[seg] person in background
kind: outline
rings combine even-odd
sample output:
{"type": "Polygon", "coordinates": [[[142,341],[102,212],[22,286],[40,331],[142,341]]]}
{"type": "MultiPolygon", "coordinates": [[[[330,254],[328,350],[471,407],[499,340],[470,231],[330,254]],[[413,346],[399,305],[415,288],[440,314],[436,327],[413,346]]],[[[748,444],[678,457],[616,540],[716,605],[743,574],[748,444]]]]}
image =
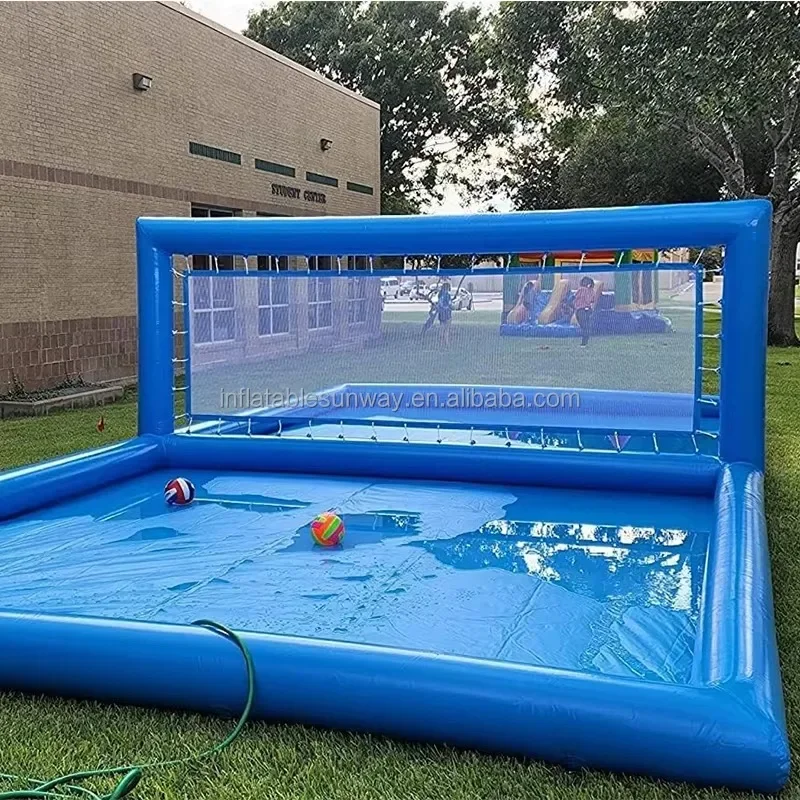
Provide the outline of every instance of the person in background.
{"type": "Polygon", "coordinates": [[[535,281],[528,280],[523,287],[520,300],[527,313],[526,322],[536,322],[534,317],[536,298],[538,293],[535,281]]]}
{"type": "Polygon", "coordinates": [[[586,347],[589,343],[591,323],[595,301],[595,297],[594,282],[592,278],[586,276],[581,279],[579,288],[576,292],[573,302],[574,313],[582,333],[581,346],[586,347]]]}
{"type": "Polygon", "coordinates": [[[436,305],[436,309],[439,323],[442,327],[444,340],[445,345],[449,345],[449,337],[450,325],[452,317],[453,304],[451,292],[451,287],[449,281],[445,280],[441,284],[436,305]]]}

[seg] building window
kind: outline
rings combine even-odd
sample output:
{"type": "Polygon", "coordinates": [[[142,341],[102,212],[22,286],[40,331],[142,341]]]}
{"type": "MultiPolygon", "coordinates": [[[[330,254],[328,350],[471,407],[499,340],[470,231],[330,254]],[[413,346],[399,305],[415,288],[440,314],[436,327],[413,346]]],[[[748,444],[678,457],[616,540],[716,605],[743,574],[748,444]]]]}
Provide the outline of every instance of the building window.
{"type": "Polygon", "coordinates": [[[221,217],[238,217],[242,216],[242,210],[238,209],[219,206],[209,206],[198,204],[192,204],[191,211],[191,216],[196,218],[221,217]]]}
{"type": "Polygon", "coordinates": [[[332,309],[331,280],[324,278],[309,278],[308,291],[308,298],[309,330],[315,330],[332,328],[332,309]]]}
{"type": "Polygon", "coordinates": [[[334,187],[338,187],[339,183],[337,178],[312,172],[306,172],[306,181],[318,183],[334,187]]]}
{"type": "Polygon", "coordinates": [[[374,190],[371,186],[353,182],[348,181],[346,184],[347,190],[359,193],[370,195],[374,195],[374,190]]]}
{"type": "Polygon", "coordinates": [[[330,256],[310,256],[308,259],[308,269],[311,271],[329,271],[333,269],[334,257],[330,256]]]}
{"type": "MultiPolygon", "coordinates": [[[[214,258],[208,255],[192,255],[192,270],[233,270],[235,257],[230,255],[218,256],[215,263],[214,258]]],[[[242,216],[241,209],[197,205],[193,204],[191,208],[191,218],[214,218],[242,216]]]]}
{"type": "Polygon", "coordinates": [[[296,177],[296,171],[294,167],[256,158],[254,163],[257,170],[275,173],[289,177],[296,177]]]}
{"type": "Polygon", "coordinates": [[[365,322],[367,317],[366,290],[366,284],[364,279],[350,278],[348,281],[348,321],[351,325],[365,322]]]}
{"type": "Polygon", "coordinates": [[[199,143],[195,142],[189,142],[189,150],[190,154],[234,164],[241,165],[241,154],[231,151],[199,143]]]}
{"type": "Polygon", "coordinates": [[[257,270],[262,271],[288,271],[288,256],[257,256],[257,270]]]}
{"type": "MultiPolygon", "coordinates": [[[[192,304],[192,317],[195,344],[219,343],[235,340],[235,286],[233,278],[210,275],[193,281],[192,304]]],[[[219,256],[215,259],[208,255],[196,254],[191,257],[193,271],[229,271],[235,268],[234,257],[229,255],[219,256]]],[[[197,218],[235,217],[241,215],[241,210],[218,207],[192,205],[191,216],[197,218]]]]}
{"type": "Polygon", "coordinates": [[[234,278],[209,275],[193,279],[192,305],[193,337],[195,344],[202,344],[228,342],[235,340],[235,295],[234,278]]]}
{"type": "Polygon", "coordinates": [[[258,332],[260,336],[270,336],[289,333],[289,283],[287,278],[258,278],[258,332]]]}

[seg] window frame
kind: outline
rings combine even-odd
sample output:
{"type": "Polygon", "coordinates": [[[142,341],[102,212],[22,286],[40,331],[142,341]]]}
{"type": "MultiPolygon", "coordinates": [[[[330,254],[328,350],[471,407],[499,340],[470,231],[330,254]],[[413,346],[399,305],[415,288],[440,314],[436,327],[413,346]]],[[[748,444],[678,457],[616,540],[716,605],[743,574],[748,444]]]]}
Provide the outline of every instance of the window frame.
{"type": "MultiPolygon", "coordinates": [[[[217,305],[214,286],[216,281],[209,280],[209,306],[205,308],[197,308],[194,290],[192,294],[192,306],[190,310],[192,323],[192,345],[202,347],[227,344],[236,341],[236,332],[237,316],[236,311],[235,284],[231,284],[232,288],[230,305],[217,305]],[[220,326],[216,316],[229,313],[233,319],[230,328],[232,336],[218,339],[216,332],[220,326]],[[197,337],[198,325],[195,320],[203,315],[209,315],[209,328],[211,339],[198,341],[197,337]]],[[[203,277],[214,278],[222,277],[221,273],[235,269],[235,256],[217,256],[214,263],[213,256],[205,254],[191,254],[191,272],[204,273],[203,277]]],[[[217,206],[192,203],[190,214],[194,218],[228,218],[242,215],[242,210],[217,206]]]]}
{"type": "MultiPolygon", "coordinates": [[[[256,270],[260,272],[269,272],[273,271],[273,264],[277,267],[276,272],[288,271],[289,267],[288,256],[265,254],[256,256],[256,270]]],[[[280,214],[276,214],[264,211],[256,211],[256,217],[263,218],[286,218],[288,215],[280,214]]]]}
{"type": "Polygon", "coordinates": [[[348,325],[358,325],[365,324],[367,320],[367,301],[366,284],[364,279],[356,278],[348,278],[347,315],[348,325]],[[359,294],[355,296],[350,292],[355,286],[359,287],[359,294]]]}
{"type": "MultiPolygon", "coordinates": [[[[258,317],[257,322],[259,338],[270,339],[278,337],[289,336],[291,333],[291,327],[290,310],[291,304],[288,290],[290,285],[287,282],[287,297],[285,303],[278,303],[274,302],[273,287],[273,282],[279,279],[271,277],[258,277],[259,282],[264,281],[269,287],[269,303],[262,303],[261,288],[262,284],[260,282],[257,300],[258,317]],[[275,309],[286,309],[286,330],[275,331],[275,309]],[[269,309],[269,332],[262,332],[262,311],[269,309]]],[[[280,279],[285,281],[289,279],[280,279]]]]}
{"type": "Polygon", "coordinates": [[[189,141],[189,155],[205,158],[239,166],[242,166],[242,154],[234,151],[194,141],[189,141]]]}
{"type": "MultiPolygon", "coordinates": [[[[191,271],[202,271],[215,272],[227,271],[235,269],[235,262],[236,256],[229,255],[216,257],[216,263],[212,262],[213,256],[206,254],[191,254],[191,271]]],[[[219,206],[192,203],[190,213],[191,218],[223,218],[240,217],[244,214],[241,209],[230,208],[219,206]]]]}
{"type": "Polygon", "coordinates": [[[331,330],[333,329],[333,307],[332,286],[330,278],[308,277],[309,284],[308,301],[308,328],[309,332],[331,330]],[[319,324],[322,308],[327,305],[329,312],[329,324],[325,325],[319,324]],[[320,300],[318,292],[321,285],[325,285],[328,287],[327,294],[327,299],[320,300]],[[315,288],[315,297],[312,301],[310,288],[313,284],[315,288]],[[312,314],[314,318],[315,324],[312,324],[312,314]]]}
{"type": "MultiPolygon", "coordinates": [[[[192,306],[191,310],[192,328],[192,345],[197,346],[206,346],[226,344],[236,341],[236,311],[235,288],[234,284],[229,305],[217,305],[214,287],[217,279],[226,279],[213,271],[201,277],[209,279],[208,307],[198,307],[196,303],[196,288],[192,292],[192,306]],[[231,336],[223,338],[217,337],[216,332],[221,325],[217,320],[223,314],[230,314],[232,321],[230,326],[231,336]],[[202,317],[208,317],[209,323],[210,339],[198,340],[197,335],[199,328],[197,320],[202,317]]],[[[233,281],[232,277],[226,280],[233,281]]]]}

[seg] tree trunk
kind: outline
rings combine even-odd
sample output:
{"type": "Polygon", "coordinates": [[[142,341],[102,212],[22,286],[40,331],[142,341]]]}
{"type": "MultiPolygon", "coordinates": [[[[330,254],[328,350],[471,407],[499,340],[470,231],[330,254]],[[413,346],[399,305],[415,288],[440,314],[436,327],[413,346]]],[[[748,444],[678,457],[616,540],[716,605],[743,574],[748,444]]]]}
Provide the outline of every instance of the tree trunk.
{"type": "Polygon", "coordinates": [[[797,336],[795,328],[795,286],[796,256],[798,240],[797,232],[790,230],[783,220],[778,218],[773,222],[768,327],[768,344],[781,347],[800,346],[800,341],[797,336]]]}

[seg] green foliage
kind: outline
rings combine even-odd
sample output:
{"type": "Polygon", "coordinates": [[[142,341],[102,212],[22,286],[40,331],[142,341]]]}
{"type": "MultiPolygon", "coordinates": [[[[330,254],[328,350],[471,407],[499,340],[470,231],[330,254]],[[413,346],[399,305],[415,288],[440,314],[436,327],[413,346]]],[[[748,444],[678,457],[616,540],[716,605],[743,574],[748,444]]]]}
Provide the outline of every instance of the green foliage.
{"type": "Polygon", "coordinates": [[[713,200],[720,198],[721,178],[705,160],[693,151],[683,137],[673,129],[643,116],[617,112],[583,118],[576,116],[563,120],[540,141],[522,142],[511,149],[502,169],[502,187],[509,195],[516,208],[596,207],[713,200]]]}
{"type": "Polygon", "coordinates": [[[719,199],[721,179],[705,160],[692,151],[678,132],[643,115],[615,114],[596,117],[587,122],[577,135],[559,173],[559,190],[567,205],[579,207],[613,206],[639,204],[692,202],[719,199]]]}
{"type": "Polygon", "coordinates": [[[580,2],[513,2],[501,2],[495,23],[495,38],[502,51],[502,70],[505,79],[526,116],[543,96],[553,95],[557,100],[568,98],[570,107],[591,107],[596,96],[592,87],[585,79],[589,64],[589,55],[575,38],[575,25],[583,16],[598,13],[594,3],[580,2]],[[555,83],[548,82],[551,76],[558,78],[555,83]]]}
{"type": "Polygon", "coordinates": [[[510,118],[500,101],[496,53],[490,46],[488,23],[478,8],[435,2],[330,2],[308,3],[281,2],[252,14],[245,35],[381,104],[382,210],[386,213],[416,212],[423,201],[438,199],[443,169],[452,164],[455,151],[461,159],[483,153],[488,142],[510,130],[510,118]]]}
{"type": "Polygon", "coordinates": [[[563,199],[559,185],[559,175],[561,167],[562,156],[545,143],[524,141],[510,147],[508,154],[502,161],[495,180],[488,185],[488,194],[503,192],[509,197],[515,209],[524,210],[559,208],[569,205],[563,199]]]}
{"type": "Polygon", "coordinates": [[[728,122],[756,120],[763,115],[774,120],[782,115],[786,83],[795,80],[800,59],[800,3],[726,3],[703,2],[686,4],[630,4],[622,14],[618,6],[607,6],[599,12],[573,19],[573,41],[587,57],[568,66],[588,73],[588,82],[598,89],[597,99],[618,98],[618,102],[672,115],[681,121],[704,122],[710,126],[728,122]]]}

